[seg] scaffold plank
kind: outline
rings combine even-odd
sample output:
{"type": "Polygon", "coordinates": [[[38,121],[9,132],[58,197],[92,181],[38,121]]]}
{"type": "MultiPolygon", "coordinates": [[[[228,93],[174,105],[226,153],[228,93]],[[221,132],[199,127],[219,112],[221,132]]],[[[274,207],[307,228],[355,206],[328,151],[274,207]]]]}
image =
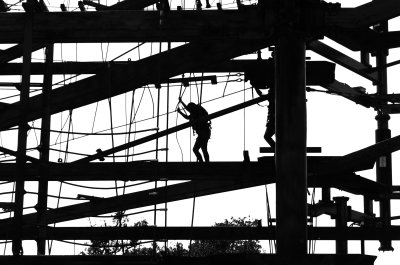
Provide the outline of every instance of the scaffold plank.
{"type": "MultiPolygon", "coordinates": [[[[55,12],[37,13],[33,18],[33,43],[77,43],[114,42],[187,42],[202,39],[218,40],[225,39],[250,40],[265,40],[265,33],[272,22],[265,23],[262,13],[256,8],[252,8],[245,11],[231,10],[204,10],[200,12],[193,10],[171,11],[161,17],[159,11],[110,11],[88,12],[55,12]]],[[[27,14],[21,13],[1,13],[0,18],[0,31],[4,34],[0,35],[0,43],[21,43],[23,34],[23,22],[27,14]]]]}
{"type": "MultiPolygon", "coordinates": [[[[276,239],[276,226],[266,227],[169,227],[141,226],[143,227],[47,227],[46,239],[51,240],[125,240],[133,239],[140,240],[219,240],[272,240],[276,239]]],[[[393,240],[400,240],[400,226],[392,226],[386,229],[375,227],[347,227],[343,228],[329,227],[308,227],[309,235],[309,240],[334,240],[338,239],[357,240],[378,240],[384,238],[390,238],[393,240]]],[[[31,227],[22,231],[23,240],[34,240],[37,232],[37,228],[31,227]]],[[[0,240],[9,240],[12,236],[12,231],[6,230],[0,230],[0,240]]]]}

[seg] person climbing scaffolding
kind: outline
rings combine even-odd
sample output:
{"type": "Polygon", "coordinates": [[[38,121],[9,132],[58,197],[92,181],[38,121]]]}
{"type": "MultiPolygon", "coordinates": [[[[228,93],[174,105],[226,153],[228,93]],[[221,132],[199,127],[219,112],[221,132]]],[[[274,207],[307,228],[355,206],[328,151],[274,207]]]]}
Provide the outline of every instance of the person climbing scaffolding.
{"type": "Polygon", "coordinates": [[[261,90],[268,89],[267,98],[268,102],[268,113],[267,118],[266,129],[264,134],[264,138],[269,145],[270,145],[272,149],[275,149],[275,142],[272,138],[275,134],[275,92],[274,77],[274,73],[273,69],[274,63],[273,55],[268,59],[262,62],[260,52],[258,59],[255,65],[253,65],[245,71],[245,81],[250,81],[250,83],[255,90],[258,95],[262,96],[263,94],[261,90]]]}
{"type": "Polygon", "coordinates": [[[208,115],[208,112],[201,106],[191,102],[186,105],[182,100],[179,96],[179,103],[181,103],[185,110],[189,111],[189,115],[182,111],[182,110],[178,108],[178,113],[190,121],[194,121],[192,127],[195,133],[198,135],[194,144],[193,149],[194,154],[196,155],[197,161],[202,162],[209,162],[209,156],[207,147],[211,134],[211,129],[210,122],[206,120],[204,121],[195,121],[200,118],[208,115]],[[200,152],[201,148],[203,155],[203,157],[200,152]]]}
{"type": "MultiPolygon", "coordinates": [[[[275,92],[273,88],[269,88],[269,90],[267,94],[268,106],[268,112],[266,125],[266,129],[264,134],[264,138],[268,144],[269,144],[272,149],[275,149],[275,142],[272,138],[275,134],[275,92]]],[[[255,87],[254,88],[255,90],[258,95],[261,96],[263,95],[259,88],[255,87]]]]}

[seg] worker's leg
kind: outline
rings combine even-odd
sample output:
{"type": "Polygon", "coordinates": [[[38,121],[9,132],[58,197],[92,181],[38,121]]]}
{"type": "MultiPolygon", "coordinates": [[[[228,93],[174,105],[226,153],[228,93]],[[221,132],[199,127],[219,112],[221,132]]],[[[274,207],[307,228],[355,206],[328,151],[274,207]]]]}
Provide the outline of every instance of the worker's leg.
{"type": "Polygon", "coordinates": [[[196,156],[197,160],[197,161],[202,162],[203,162],[203,159],[199,151],[201,147],[201,141],[200,136],[198,136],[193,147],[193,151],[196,156]]]}
{"type": "Polygon", "coordinates": [[[210,138],[211,134],[211,130],[209,129],[202,131],[198,138],[199,138],[201,148],[205,161],[205,162],[209,162],[209,155],[207,147],[208,146],[208,142],[210,138]]]}
{"type": "Polygon", "coordinates": [[[204,158],[205,162],[209,162],[209,156],[207,148],[208,142],[208,138],[205,142],[205,143],[202,144],[201,148],[204,158]]]}
{"type": "Polygon", "coordinates": [[[275,120],[268,120],[265,133],[264,136],[264,138],[268,144],[269,144],[271,148],[275,149],[275,142],[272,138],[272,137],[275,133],[275,120]]]}

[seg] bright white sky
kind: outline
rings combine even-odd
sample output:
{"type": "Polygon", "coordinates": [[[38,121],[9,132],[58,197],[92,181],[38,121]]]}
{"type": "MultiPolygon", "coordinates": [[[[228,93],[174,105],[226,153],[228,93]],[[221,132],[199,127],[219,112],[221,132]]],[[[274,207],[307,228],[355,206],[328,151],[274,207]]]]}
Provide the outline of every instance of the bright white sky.
{"type": "MultiPolygon", "coordinates": [[[[321,146],[323,151],[321,155],[344,155],[374,143],[376,124],[374,110],[365,108],[341,97],[318,93],[308,93],[308,146],[321,146]]],[[[249,150],[251,160],[255,161],[260,156],[259,147],[267,146],[262,137],[264,132],[267,113],[267,107],[255,106],[212,121],[212,135],[209,145],[210,161],[243,161],[242,150],[249,150]]],[[[266,194],[265,186],[260,187],[198,198],[197,197],[194,226],[208,226],[232,217],[249,217],[262,220],[266,226],[266,194]]],[[[203,89],[203,106],[211,113],[252,98],[250,84],[241,82],[244,76],[231,75],[227,83],[227,74],[218,74],[219,85],[204,84],[203,89]]],[[[55,49],[55,61],[94,61],[111,60],[137,44],[56,44],[55,49]]],[[[73,111],[73,125],[70,131],[79,132],[88,132],[106,130],[110,128],[110,115],[108,101],[103,101],[73,111]]],[[[188,129],[169,136],[169,161],[195,161],[191,149],[195,137],[188,129]]],[[[152,117],[156,109],[156,89],[152,85],[148,88],[135,90],[134,106],[137,121],[152,117]]],[[[111,136],[92,136],[69,141],[68,151],[92,155],[98,147],[104,150],[112,147],[111,136]]],[[[168,226],[191,226],[192,199],[168,204],[168,226]]],[[[113,126],[121,126],[128,122],[131,109],[132,92],[112,99],[113,126]]],[[[337,65],[336,70],[336,79],[351,86],[364,86],[368,93],[375,93],[375,87],[367,80],[337,65]]],[[[394,253],[378,253],[379,242],[366,242],[366,254],[379,255],[375,265],[395,264],[395,257],[399,258],[400,244],[393,241],[394,253]]],[[[179,93],[185,91],[182,95],[184,101],[198,102],[198,94],[201,87],[199,83],[186,89],[175,86],[170,88],[170,111],[175,110],[179,93]]],[[[61,190],[61,196],[76,197],[77,193],[103,197],[115,196],[115,190],[103,191],[80,189],[64,184],[61,190]]],[[[51,254],[76,254],[84,248],[54,241],[51,254]]],[[[52,116],[52,129],[67,131],[69,126],[68,112],[52,116]]],[[[150,43],[126,55],[119,60],[135,60],[151,55],[150,43]]],[[[16,151],[16,132],[1,132],[1,145],[16,151]]],[[[397,93],[399,65],[389,68],[389,93],[397,93]]],[[[349,204],[356,210],[362,211],[362,197],[350,195],[340,191],[332,190],[332,196],[350,196],[349,204]]],[[[66,134],[53,133],[51,140],[54,149],[66,151],[66,134]]],[[[58,6],[62,3],[69,7],[69,11],[77,11],[77,0],[68,1],[52,0],[50,6],[52,11],[59,11],[58,6]]],[[[78,225],[82,226],[101,225],[103,220],[96,218],[87,219],[61,224],[67,226],[78,225]]],[[[71,154],[66,157],[64,153],[54,150],[51,154],[52,162],[60,158],[64,161],[70,162],[83,157],[71,154]]],[[[334,253],[334,242],[317,242],[316,253],[334,253]]],[[[156,120],[154,118],[144,122],[136,123],[132,130],[156,128],[156,120]]],[[[325,38],[324,42],[358,60],[359,55],[325,38]]],[[[396,115],[392,115],[390,122],[393,137],[400,134],[400,120],[396,115]]],[[[400,185],[397,176],[400,170],[397,162],[400,157],[396,152],[393,156],[393,184],[400,185]]],[[[29,133],[28,146],[33,148],[37,146],[41,131],[33,131],[29,133]]],[[[153,223],[153,212],[129,217],[132,223],[142,219],[153,223]]],[[[275,216],[274,185],[269,185],[268,190],[273,218],[275,216]]],[[[182,123],[184,119],[173,112],[169,117],[169,127],[182,123]]],[[[24,247],[25,254],[36,254],[35,242],[25,242],[24,247]]],[[[166,88],[161,90],[160,113],[166,113],[166,88]]],[[[340,1],[343,7],[354,7],[368,2],[359,0],[355,1],[340,1]]],[[[332,226],[335,222],[328,217],[322,217],[317,219],[320,226],[332,226]]],[[[155,149],[155,142],[135,148],[134,153],[155,149]]],[[[400,30],[400,18],[390,20],[389,28],[391,31],[400,30]]],[[[400,49],[391,49],[388,62],[400,59],[400,49]]],[[[350,253],[360,253],[360,242],[349,242],[350,253]]],[[[174,9],[179,5],[193,8],[193,2],[173,1],[171,5],[174,9]]],[[[26,206],[33,206],[36,202],[36,195],[25,195],[26,206]]],[[[58,195],[60,183],[51,183],[49,194],[58,195]]],[[[113,182],[101,183],[82,183],[89,186],[114,187],[113,182]]],[[[399,203],[392,201],[392,216],[400,215],[399,203]]],[[[19,82],[20,77],[1,77],[0,82],[19,82]]],[[[135,160],[155,159],[155,152],[145,155],[135,157],[135,160]]],[[[115,146],[125,143],[128,139],[124,136],[115,136],[115,146]]],[[[157,225],[164,226],[164,212],[159,212],[157,216],[157,225]]],[[[308,50],[307,55],[313,60],[327,60],[308,50]]],[[[34,61],[43,61],[43,50],[33,54],[34,61]]],[[[374,179],[374,170],[359,173],[363,177],[374,179]]],[[[37,192],[36,183],[27,183],[26,191],[37,192]]],[[[1,98],[17,93],[0,88],[1,98]]],[[[235,4],[230,1],[223,1],[224,8],[235,8],[235,4]]],[[[160,129],[166,128],[166,119],[163,115],[160,120],[160,129]]],[[[60,207],[77,202],[68,200],[60,200],[60,207]]],[[[49,198],[49,207],[56,207],[57,199],[49,198]]],[[[2,185],[2,191],[11,191],[12,184],[2,185]]],[[[1,201],[11,201],[11,196],[1,195],[1,201]]],[[[159,152],[160,161],[165,161],[165,152],[159,152]]],[[[127,127],[121,127],[114,132],[127,132],[127,127]]],[[[56,76],[53,83],[63,80],[64,76],[56,76]]],[[[110,5],[118,1],[102,1],[100,3],[110,5]]],[[[153,188],[154,184],[140,186],[144,189],[153,188]]],[[[263,58],[269,58],[269,51],[263,51],[263,58]]],[[[160,45],[154,44],[151,50],[158,51],[160,45]]],[[[31,82],[41,82],[41,78],[33,77],[31,82]]],[[[11,244],[7,245],[6,253],[11,254],[11,244]]],[[[160,139],[160,147],[165,147],[165,139],[160,139]]],[[[20,5],[16,5],[12,11],[21,11],[20,5]]],[[[38,151],[32,151],[30,155],[37,157],[38,151]]],[[[268,244],[264,244],[264,250],[269,253],[268,244]]],[[[148,134],[144,133],[133,136],[139,138],[148,134]]],[[[3,102],[14,102],[18,98],[14,98],[3,102]]],[[[40,121],[36,121],[34,127],[40,127],[40,121]]],[[[316,201],[320,196],[321,191],[317,190],[316,201]]],[[[7,218],[8,214],[0,214],[1,218],[7,218]]],[[[376,203],[374,211],[378,214],[378,207],[376,203]]],[[[18,1],[6,1],[9,5],[18,1]]],[[[136,212],[144,209],[136,209],[128,212],[136,212]]],[[[391,223],[399,226],[398,220],[391,223]]],[[[254,54],[246,58],[257,58],[254,54]]],[[[115,161],[126,161],[123,157],[115,161]]],[[[132,187],[125,192],[133,192],[132,187]]],[[[164,43],[162,50],[168,48],[164,43]]],[[[26,213],[34,211],[29,208],[26,213]]],[[[373,57],[370,62],[374,65],[373,57]]],[[[122,194],[122,188],[118,194],[122,194]]]]}

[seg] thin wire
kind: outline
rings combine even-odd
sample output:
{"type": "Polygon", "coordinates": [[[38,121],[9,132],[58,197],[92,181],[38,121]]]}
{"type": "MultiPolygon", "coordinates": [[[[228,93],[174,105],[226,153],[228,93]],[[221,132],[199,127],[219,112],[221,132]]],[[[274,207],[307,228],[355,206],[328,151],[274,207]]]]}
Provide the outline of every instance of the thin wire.
{"type": "MultiPolygon", "coordinates": [[[[175,134],[176,140],[180,151],[181,157],[181,161],[183,162],[184,160],[183,155],[183,151],[178,138],[178,130],[175,134]]],[[[178,121],[179,113],[178,114],[177,110],[179,107],[179,103],[177,103],[175,110],[176,108],[176,123],[175,127],[176,126],[178,125],[178,121]]],[[[182,93],[181,94],[182,90],[182,83],[181,85],[179,94],[179,98],[180,98],[184,95],[183,94],[185,91],[182,93]]]]}
{"type": "Polygon", "coordinates": [[[92,126],[92,134],[93,134],[95,123],[97,115],[98,107],[99,103],[97,100],[96,104],[94,116],[92,126]]]}
{"type": "MultiPolygon", "coordinates": [[[[124,132],[116,133],[117,132],[111,133],[99,133],[95,132],[93,133],[81,132],[77,132],[73,131],[75,132],[69,132],[73,135],[77,135],[94,136],[100,136],[119,135],[126,135],[127,133],[128,132],[124,132]]],[[[149,128],[151,129],[147,129],[135,131],[129,132],[132,133],[139,133],[144,132],[155,131],[159,129],[157,128],[149,128]]],[[[52,130],[47,130],[53,133],[66,134],[70,133],[67,131],[56,130],[50,129],[52,130]]],[[[32,129],[41,130],[41,128],[37,127],[31,127],[32,129]]],[[[104,130],[107,131],[111,129],[109,129],[104,130]]],[[[116,128],[115,126],[114,129],[116,128]]]]}
{"type": "Polygon", "coordinates": [[[194,223],[195,210],[196,194],[194,194],[192,208],[191,225],[191,232],[189,246],[189,257],[191,256],[192,244],[193,229],[194,223]]]}
{"type": "MultiPolygon", "coordinates": [[[[69,133],[71,131],[72,123],[72,118],[73,110],[70,110],[69,113],[69,124],[68,129],[69,133]]],[[[51,240],[48,244],[49,254],[51,253],[53,242],[53,240],[51,240]]],[[[63,182],[61,180],[59,188],[58,196],[61,197],[61,194],[63,182]]],[[[68,151],[69,145],[69,138],[70,134],[67,134],[66,151],[68,151]]],[[[58,209],[59,208],[60,198],[57,200],[57,204],[56,208],[58,209]]],[[[66,163],[67,159],[67,153],[65,153],[64,159],[64,163],[66,163]]],[[[54,223],[53,227],[57,226],[56,225],[56,223],[54,223]]]]}
{"type": "MultiPolygon", "coordinates": [[[[246,150],[246,108],[243,108],[243,150],[246,150]]],[[[246,93],[245,82],[243,82],[243,102],[246,102],[246,93]]]]}
{"type": "Polygon", "coordinates": [[[224,98],[225,94],[229,80],[230,76],[230,72],[229,71],[227,78],[226,83],[225,81],[225,86],[223,92],[223,96],[224,98]]]}
{"type": "MultiPolygon", "coordinates": [[[[236,91],[229,94],[224,95],[226,96],[222,96],[212,99],[208,100],[203,102],[203,104],[211,102],[230,96],[244,92],[241,90],[237,91],[236,91]]],[[[147,121],[155,118],[153,117],[149,117],[138,121],[136,121],[133,123],[125,124],[117,126],[114,128],[119,128],[128,126],[132,124],[136,124],[147,121]]],[[[87,135],[83,135],[83,136],[73,138],[69,141],[74,140],[80,139],[86,137],[87,137],[87,135]]],[[[97,132],[104,132],[110,130],[108,129],[104,129],[97,132]]],[[[165,113],[159,115],[160,117],[163,116],[168,115],[165,113]]],[[[169,114],[176,112],[176,110],[169,112],[169,114]]],[[[246,88],[246,90],[252,89],[251,88],[251,87],[246,88]]],[[[66,141],[62,142],[59,143],[65,143],[66,141]]],[[[55,144],[51,145],[52,146],[55,144]]]]}
{"type": "MultiPolygon", "coordinates": [[[[47,197],[54,198],[56,198],[68,200],[81,200],[79,201],[86,200],[90,200],[88,199],[83,199],[72,197],[59,196],[47,194],[47,197]]],[[[37,195],[39,194],[36,192],[25,191],[26,194],[37,195]]]]}
{"type": "MultiPolygon", "coordinates": [[[[269,227],[273,227],[272,224],[272,219],[270,207],[269,197],[268,192],[268,188],[266,184],[265,183],[266,197],[266,201],[267,219],[267,223],[269,227]]],[[[276,241],[274,240],[269,240],[270,254],[274,253],[276,249],[276,241]]]]}
{"type": "MultiPolygon", "coordinates": [[[[115,245],[107,245],[107,247],[113,248],[113,247],[130,246],[136,246],[149,243],[151,243],[154,241],[142,241],[135,244],[119,244],[119,243],[115,245]]],[[[69,244],[75,244],[81,246],[91,247],[93,246],[92,244],[82,243],[71,242],[66,240],[53,240],[56,241],[69,244]]],[[[164,240],[159,240],[162,241],[164,240]]]]}
{"type": "MultiPolygon", "coordinates": [[[[137,212],[126,214],[121,215],[121,216],[126,217],[139,214],[150,212],[152,212],[155,210],[153,209],[148,209],[150,210],[145,210],[137,212]]],[[[98,215],[100,216],[93,216],[93,218],[115,218],[115,215],[100,215],[102,216],[98,215]]],[[[160,208],[156,209],[156,211],[165,211],[168,209],[163,208],[160,208]]]]}
{"type": "MultiPolygon", "coordinates": [[[[73,186],[87,189],[102,190],[111,190],[115,189],[115,186],[111,187],[97,187],[84,185],[72,183],[70,182],[66,182],[65,180],[64,184],[67,184],[73,186]]],[[[120,186],[116,188],[120,189],[123,188],[127,188],[141,185],[152,182],[153,181],[142,181],[144,182],[136,183],[135,184],[120,186]]]]}
{"type": "MultiPolygon", "coordinates": [[[[112,62],[118,59],[124,55],[139,47],[144,44],[145,44],[145,42],[141,42],[143,43],[139,44],[133,48],[116,57],[109,62],[112,62]]],[[[78,74],[74,75],[68,78],[63,78],[65,79],[53,84],[53,86],[59,85],[60,84],[66,81],[76,78],[81,75],[83,74],[78,74]]],[[[93,70],[98,69],[100,69],[100,67],[94,67],[93,70]]]]}

